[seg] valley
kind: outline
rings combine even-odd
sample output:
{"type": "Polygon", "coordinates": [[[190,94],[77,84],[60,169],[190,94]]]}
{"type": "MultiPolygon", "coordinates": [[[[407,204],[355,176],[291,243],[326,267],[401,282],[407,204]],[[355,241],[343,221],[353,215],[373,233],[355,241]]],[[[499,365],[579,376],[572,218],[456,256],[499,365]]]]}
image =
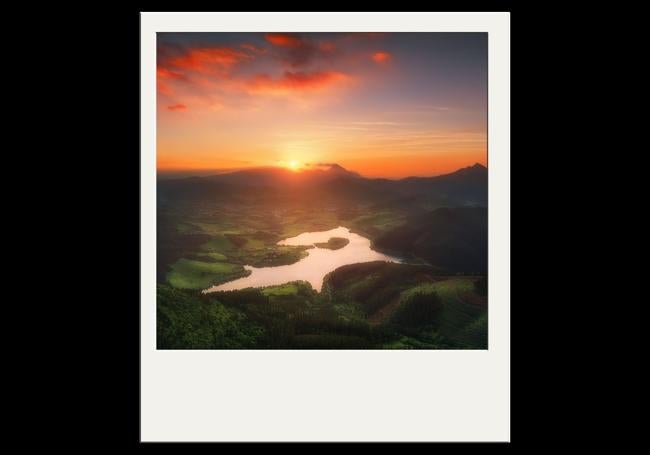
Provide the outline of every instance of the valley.
{"type": "MultiPolygon", "coordinates": [[[[297,172],[274,168],[243,171],[213,176],[162,180],[158,181],[158,349],[290,349],[487,349],[487,302],[485,280],[487,269],[487,169],[479,164],[444,176],[396,180],[366,179],[337,165],[323,170],[297,172]],[[272,284],[255,285],[255,271],[292,270],[320,254],[331,268],[324,273],[311,276],[287,274],[285,280],[273,277],[272,284]],[[355,238],[368,242],[367,252],[339,262],[339,256],[353,252],[355,238]],[[330,231],[334,232],[310,242],[286,242],[292,238],[330,231]],[[253,287],[225,290],[239,281],[253,287]]],[[[314,261],[308,269],[319,267],[314,261]]]]}

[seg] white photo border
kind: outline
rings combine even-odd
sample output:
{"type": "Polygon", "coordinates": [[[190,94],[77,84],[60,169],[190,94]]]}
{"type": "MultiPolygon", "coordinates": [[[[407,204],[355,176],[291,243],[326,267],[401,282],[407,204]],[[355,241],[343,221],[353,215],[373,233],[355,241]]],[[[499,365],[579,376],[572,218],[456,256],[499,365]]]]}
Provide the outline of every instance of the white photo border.
{"type": "Polygon", "coordinates": [[[355,441],[510,442],[510,16],[509,12],[467,13],[434,12],[348,13],[164,13],[142,12],[141,19],[141,180],[140,437],[142,442],[355,441]],[[489,350],[238,350],[156,350],[156,32],[319,32],[488,32],[488,36],[489,264],[489,350]]]}

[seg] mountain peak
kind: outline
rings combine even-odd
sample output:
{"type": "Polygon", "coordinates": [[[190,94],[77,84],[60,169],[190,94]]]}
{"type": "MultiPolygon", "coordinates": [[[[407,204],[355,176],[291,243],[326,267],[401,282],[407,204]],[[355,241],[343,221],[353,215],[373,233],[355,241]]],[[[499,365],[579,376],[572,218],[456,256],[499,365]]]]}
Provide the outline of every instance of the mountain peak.
{"type": "Polygon", "coordinates": [[[321,165],[328,168],[325,172],[331,175],[351,176],[356,177],[361,177],[358,173],[348,170],[336,163],[329,163],[321,165]]]}
{"type": "Polygon", "coordinates": [[[483,165],[479,163],[475,163],[474,165],[465,167],[458,170],[451,174],[449,175],[458,174],[467,174],[474,175],[472,174],[480,175],[484,174],[487,170],[487,168],[483,165]]]}
{"type": "Polygon", "coordinates": [[[338,164],[336,163],[324,163],[319,165],[323,168],[326,168],[326,171],[331,172],[347,172],[347,170],[338,164]]]}

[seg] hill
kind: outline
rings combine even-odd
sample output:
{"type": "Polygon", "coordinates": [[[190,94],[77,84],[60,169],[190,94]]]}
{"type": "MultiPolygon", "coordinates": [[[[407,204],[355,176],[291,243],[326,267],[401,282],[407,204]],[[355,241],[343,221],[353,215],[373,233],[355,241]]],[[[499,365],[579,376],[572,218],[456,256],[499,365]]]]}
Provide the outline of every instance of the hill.
{"type": "Polygon", "coordinates": [[[283,168],[273,167],[249,169],[203,177],[190,177],[178,179],[162,179],[158,181],[159,199],[164,202],[171,200],[212,200],[253,199],[257,201],[298,200],[306,201],[316,198],[332,201],[378,204],[385,206],[410,206],[425,205],[429,207],[487,206],[487,168],[479,164],[444,175],[432,177],[410,177],[399,180],[365,178],[336,164],[332,164],[326,169],[312,169],[296,172],[283,168]]]}
{"type": "Polygon", "coordinates": [[[482,207],[460,207],[456,208],[443,208],[410,217],[405,223],[382,234],[374,240],[373,246],[380,250],[404,253],[427,260],[431,264],[441,267],[453,272],[478,273],[485,273],[487,269],[487,209],[482,207]]]}
{"type": "Polygon", "coordinates": [[[473,206],[487,206],[488,174],[486,167],[477,163],[472,166],[460,169],[452,173],[433,177],[409,177],[399,181],[400,191],[407,195],[435,196],[439,201],[448,203],[440,205],[473,206]]]}

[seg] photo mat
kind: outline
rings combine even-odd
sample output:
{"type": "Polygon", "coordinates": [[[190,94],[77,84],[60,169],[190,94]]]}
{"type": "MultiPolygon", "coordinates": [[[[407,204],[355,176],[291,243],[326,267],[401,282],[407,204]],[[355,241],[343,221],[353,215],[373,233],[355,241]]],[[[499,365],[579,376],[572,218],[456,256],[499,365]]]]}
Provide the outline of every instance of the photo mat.
{"type": "Polygon", "coordinates": [[[510,15],[503,13],[202,13],[142,13],[141,18],[141,208],[142,303],[141,308],[141,442],[313,441],[353,441],[510,442],[510,143],[510,15]],[[157,114],[156,73],[157,35],[163,33],[234,33],[271,31],[292,33],[339,32],[431,32],[488,33],[488,123],[489,173],[488,256],[490,309],[488,350],[417,349],[413,350],[340,349],[336,350],[274,349],[211,349],[157,350],[156,323],[156,262],[157,114]],[[400,419],[385,419],[390,414],[400,419]]]}

